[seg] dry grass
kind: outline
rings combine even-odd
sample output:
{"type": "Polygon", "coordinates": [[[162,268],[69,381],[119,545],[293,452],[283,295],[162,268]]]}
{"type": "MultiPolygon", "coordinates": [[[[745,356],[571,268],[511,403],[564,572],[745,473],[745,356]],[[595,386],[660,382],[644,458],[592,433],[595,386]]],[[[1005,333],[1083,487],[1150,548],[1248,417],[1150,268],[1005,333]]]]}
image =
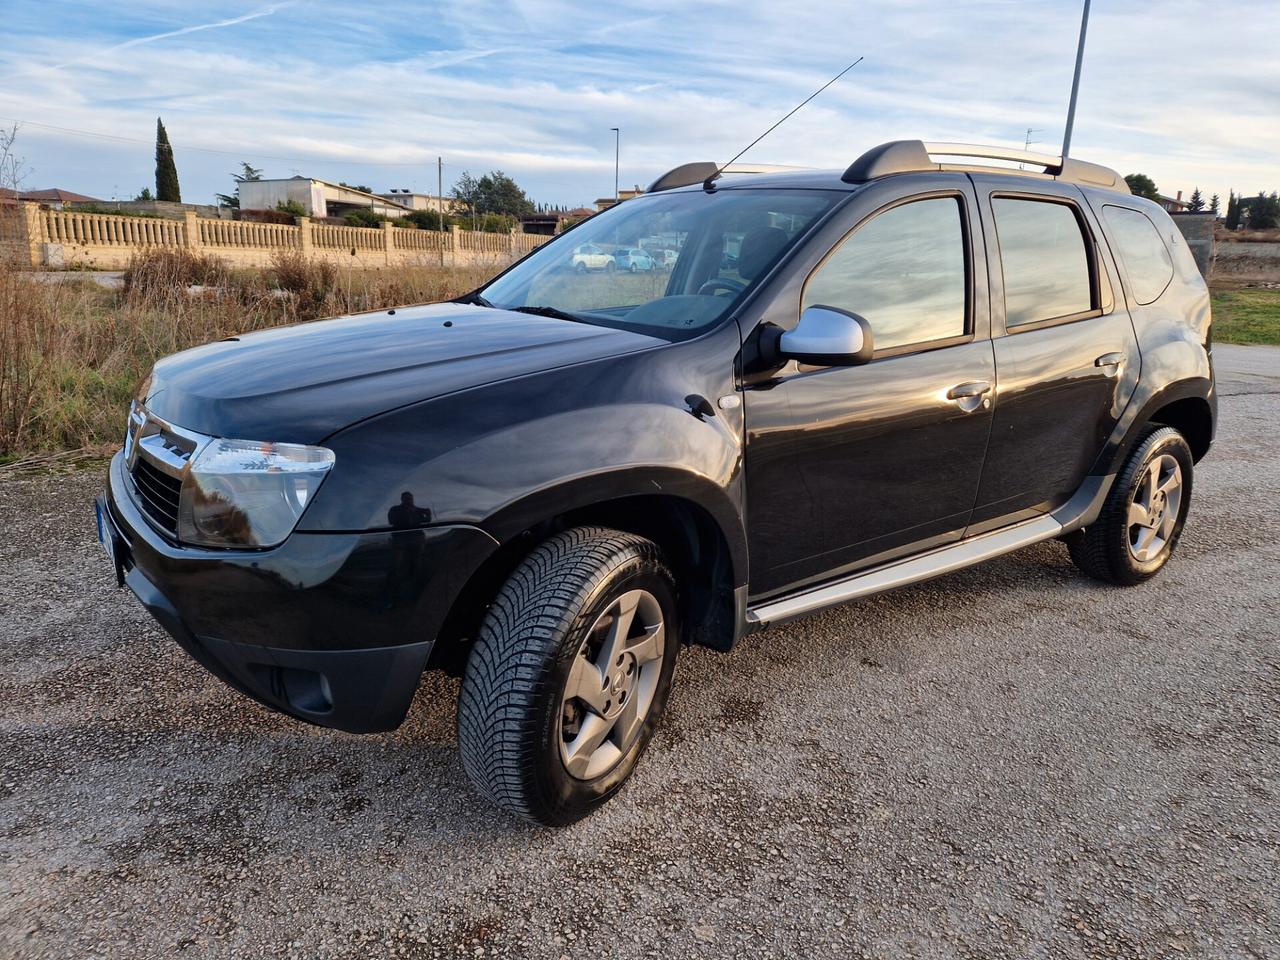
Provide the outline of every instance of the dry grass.
{"type": "Polygon", "coordinates": [[[305,260],[296,255],[282,255],[266,271],[230,271],[221,261],[177,251],[159,251],[136,257],[126,273],[123,290],[104,290],[85,277],[51,284],[0,263],[0,460],[65,450],[104,449],[119,444],[125,409],[139,381],[157,358],[200,344],[261,328],[400,305],[446,300],[481,284],[494,269],[448,269],[421,267],[382,271],[345,270],[328,263],[305,260]]]}

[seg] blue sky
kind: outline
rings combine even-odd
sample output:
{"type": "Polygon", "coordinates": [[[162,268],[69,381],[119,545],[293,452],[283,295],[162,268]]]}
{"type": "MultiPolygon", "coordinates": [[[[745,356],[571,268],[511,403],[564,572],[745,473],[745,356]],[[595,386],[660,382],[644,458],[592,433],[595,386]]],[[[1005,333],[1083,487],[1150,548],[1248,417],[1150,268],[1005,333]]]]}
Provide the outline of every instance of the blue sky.
{"type": "MultiPolygon", "coordinates": [[[[434,192],[436,155],[444,156],[446,187],[459,172],[500,168],[515,176],[535,200],[576,205],[613,193],[613,126],[622,127],[622,186],[646,183],[669,166],[697,158],[723,161],[855,57],[865,62],[752,151],[746,160],[843,168],[864,148],[884,140],[912,137],[1021,145],[1029,126],[1037,148],[1057,152],[1069,90],[1079,12],[1077,0],[881,0],[840,4],[749,0],[655,4],[654,0],[385,3],[121,2],[114,4],[6,0],[0,63],[0,123],[22,121],[18,152],[26,158],[25,188],[58,186],[104,198],[130,196],[153,181],[152,140],[156,115],[163,116],[176,152],[184,199],[203,203],[232,186],[229,174],[243,158],[273,176],[305,175],[434,192]]],[[[1213,2],[1095,0],[1073,147],[1079,157],[1151,175],[1166,194],[1199,186],[1205,194],[1280,189],[1280,4],[1273,0],[1220,0],[1213,2]]]]}

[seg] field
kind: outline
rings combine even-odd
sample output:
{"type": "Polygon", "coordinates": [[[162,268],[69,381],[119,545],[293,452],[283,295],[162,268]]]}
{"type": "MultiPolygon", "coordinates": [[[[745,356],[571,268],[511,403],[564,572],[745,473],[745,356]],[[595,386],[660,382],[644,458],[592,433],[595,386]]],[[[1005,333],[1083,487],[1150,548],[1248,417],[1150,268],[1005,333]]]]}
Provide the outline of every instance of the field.
{"type": "Polygon", "coordinates": [[[1214,318],[1214,339],[1218,342],[1242,344],[1263,344],[1280,345],[1280,289],[1256,288],[1239,288],[1215,290],[1212,302],[1214,318]]]}
{"type": "Polygon", "coordinates": [[[265,327],[398,305],[445,300],[478,286],[492,270],[488,268],[449,270],[432,267],[404,268],[393,271],[344,270],[330,264],[283,255],[266,271],[229,271],[221,261],[182,253],[160,252],[135,260],[125,275],[123,289],[105,289],[89,279],[32,275],[0,265],[0,464],[29,454],[65,451],[103,452],[119,442],[125,410],[140,380],[158,358],[195,345],[265,327]]]}

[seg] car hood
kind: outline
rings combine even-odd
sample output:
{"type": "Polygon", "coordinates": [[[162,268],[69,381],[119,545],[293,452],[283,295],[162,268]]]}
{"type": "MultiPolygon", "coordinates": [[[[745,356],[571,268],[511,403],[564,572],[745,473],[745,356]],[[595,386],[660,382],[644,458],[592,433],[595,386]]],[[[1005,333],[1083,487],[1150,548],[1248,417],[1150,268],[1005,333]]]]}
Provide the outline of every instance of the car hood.
{"type": "Polygon", "coordinates": [[[664,343],[650,336],[582,323],[475,306],[448,303],[410,307],[270,329],[205,345],[166,358],[156,364],[145,404],[154,414],[176,425],[208,435],[279,442],[316,443],[349,424],[401,406],[469,388],[561,366],[637,351],[664,343]]]}

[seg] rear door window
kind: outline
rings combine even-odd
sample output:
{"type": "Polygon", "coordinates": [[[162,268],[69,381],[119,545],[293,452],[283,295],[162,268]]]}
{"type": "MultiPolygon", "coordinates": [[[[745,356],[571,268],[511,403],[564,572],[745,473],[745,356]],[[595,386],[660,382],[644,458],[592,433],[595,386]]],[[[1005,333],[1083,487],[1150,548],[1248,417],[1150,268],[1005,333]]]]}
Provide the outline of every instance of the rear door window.
{"type": "Polygon", "coordinates": [[[1149,218],[1139,211],[1106,204],[1103,209],[1105,221],[1116,242],[1135,300],[1144,305],[1154,302],[1166,289],[1173,276],[1172,258],[1159,232],[1149,218]]]}
{"type": "Polygon", "coordinates": [[[1006,327],[1010,329],[1038,322],[1072,318],[1094,310],[1090,263],[1085,240],[1076,211],[1071,204],[1034,199],[995,197],[992,201],[1004,282],[1006,327]]]}

